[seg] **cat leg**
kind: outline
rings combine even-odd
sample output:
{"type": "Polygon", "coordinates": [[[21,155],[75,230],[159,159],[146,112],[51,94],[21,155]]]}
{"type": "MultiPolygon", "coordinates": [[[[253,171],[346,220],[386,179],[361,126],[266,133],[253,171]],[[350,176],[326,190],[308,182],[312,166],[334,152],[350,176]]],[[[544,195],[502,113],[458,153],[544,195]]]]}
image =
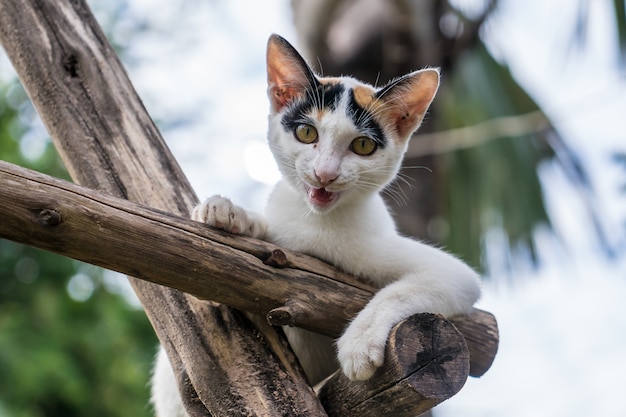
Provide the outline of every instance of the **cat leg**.
{"type": "Polygon", "coordinates": [[[315,385],[338,369],[339,365],[336,360],[336,355],[334,347],[334,342],[332,338],[309,331],[295,327],[284,326],[283,329],[291,347],[296,355],[311,385],[315,385]]]}
{"type": "Polygon", "coordinates": [[[421,274],[409,274],[381,289],[355,318],[337,342],[338,358],[343,371],[351,380],[367,380],[374,374],[375,370],[383,364],[386,343],[391,328],[401,321],[415,314],[427,312],[441,314],[447,317],[469,313],[480,295],[480,289],[477,276],[472,274],[458,280],[432,276],[426,279],[421,274]]]}
{"type": "Polygon", "coordinates": [[[178,389],[174,373],[164,349],[160,346],[153,371],[151,383],[151,402],[154,408],[156,417],[188,417],[181,399],[178,389]]]}
{"type": "Polygon", "coordinates": [[[192,219],[198,221],[205,223],[212,227],[218,228],[233,234],[239,234],[249,236],[256,238],[263,238],[267,229],[267,225],[260,215],[247,211],[241,207],[233,204],[229,199],[218,195],[214,195],[195,207],[192,212],[192,219]]]}

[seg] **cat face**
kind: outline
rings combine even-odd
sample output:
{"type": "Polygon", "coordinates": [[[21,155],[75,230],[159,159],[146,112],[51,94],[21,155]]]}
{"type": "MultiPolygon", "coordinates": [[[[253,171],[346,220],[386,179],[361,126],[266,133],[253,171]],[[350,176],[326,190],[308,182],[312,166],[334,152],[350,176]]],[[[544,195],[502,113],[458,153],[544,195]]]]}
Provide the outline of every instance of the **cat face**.
{"type": "Polygon", "coordinates": [[[349,77],[317,77],[296,50],[285,39],[273,34],[269,39],[267,52],[268,94],[270,100],[269,143],[283,177],[300,193],[311,209],[317,212],[326,212],[349,201],[380,191],[393,180],[399,169],[409,138],[419,125],[438,88],[439,72],[433,69],[417,71],[395,80],[379,89],[349,77]]]}

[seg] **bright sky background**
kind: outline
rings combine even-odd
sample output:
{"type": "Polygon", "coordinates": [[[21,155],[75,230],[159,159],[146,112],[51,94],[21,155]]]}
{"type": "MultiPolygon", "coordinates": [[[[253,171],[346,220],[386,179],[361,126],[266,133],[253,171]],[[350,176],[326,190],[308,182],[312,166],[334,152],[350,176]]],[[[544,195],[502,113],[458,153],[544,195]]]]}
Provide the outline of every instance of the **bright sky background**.
{"type": "MultiPolygon", "coordinates": [[[[590,17],[589,37],[584,52],[573,47],[570,40],[577,0],[525,1],[502,0],[500,10],[483,33],[491,50],[512,68],[514,75],[548,113],[569,144],[577,151],[590,175],[595,194],[582,196],[563,176],[560,170],[547,163],[540,172],[554,226],[566,243],[564,248],[550,235],[539,230],[536,237],[543,251],[542,267],[536,272],[521,263],[515,273],[515,285],[509,286],[494,278],[486,287],[480,307],[495,313],[500,325],[501,348],[493,368],[481,379],[470,379],[462,392],[438,408],[437,416],[524,417],[540,415],[555,417],[626,416],[626,273],[626,198],[618,192],[626,177],[610,157],[616,149],[626,153],[626,73],[618,71],[613,23],[608,12],[608,0],[588,1],[590,17]],[[616,253],[614,260],[602,255],[589,227],[588,205],[603,218],[602,227],[616,253]]],[[[264,53],[267,37],[274,31],[297,43],[287,0],[255,1],[190,1],[182,13],[176,1],[131,0],[124,16],[140,16],[159,30],[136,37],[127,45],[122,21],[112,39],[129,48],[124,58],[131,78],[152,116],[161,124],[163,134],[201,199],[220,192],[253,209],[260,209],[278,175],[265,142],[267,111],[264,53]]],[[[104,0],[90,2],[105,27],[109,4],[104,0]]],[[[493,272],[498,274],[502,255],[494,246],[489,253],[493,272]]],[[[0,78],[11,76],[0,61],[0,78]]],[[[36,143],[45,133],[31,134],[31,143],[36,143]]]]}

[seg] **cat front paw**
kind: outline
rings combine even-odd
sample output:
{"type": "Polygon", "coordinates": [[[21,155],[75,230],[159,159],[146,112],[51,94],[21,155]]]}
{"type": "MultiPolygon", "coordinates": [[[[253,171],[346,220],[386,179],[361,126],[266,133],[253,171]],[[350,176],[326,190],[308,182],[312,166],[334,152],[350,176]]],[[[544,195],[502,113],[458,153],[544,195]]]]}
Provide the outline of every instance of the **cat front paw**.
{"type": "Polygon", "coordinates": [[[384,362],[384,358],[386,342],[386,337],[375,337],[368,331],[362,331],[353,323],[340,338],[337,343],[338,353],[338,359],[343,372],[350,380],[357,381],[363,381],[369,379],[384,362]]]}
{"type": "Polygon", "coordinates": [[[257,219],[254,215],[248,213],[242,208],[234,204],[227,198],[218,195],[214,195],[195,207],[192,212],[192,219],[206,224],[212,227],[220,229],[233,234],[241,234],[255,237],[259,237],[264,231],[264,224],[257,219]]]}

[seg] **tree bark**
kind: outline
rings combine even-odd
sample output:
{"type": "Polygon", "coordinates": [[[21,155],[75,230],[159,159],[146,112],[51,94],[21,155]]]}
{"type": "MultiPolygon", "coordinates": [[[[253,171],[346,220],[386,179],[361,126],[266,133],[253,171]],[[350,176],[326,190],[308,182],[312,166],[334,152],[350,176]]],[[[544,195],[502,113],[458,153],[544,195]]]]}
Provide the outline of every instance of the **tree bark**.
{"type": "MultiPolygon", "coordinates": [[[[30,97],[41,116],[74,181],[105,193],[186,217],[197,198],[145,110],[116,55],[83,0],[0,0],[0,39],[30,97]]],[[[279,402],[284,410],[299,411],[288,415],[326,415],[312,390],[307,384],[286,344],[269,326],[261,327],[232,310],[213,306],[181,292],[140,280],[130,279],[132,284],[176,371],[184,403],[192,416],[285,415],[275,407],[279,402]],[[244,380],[236,380],[227,372],[234,369],[248,376],[244,380]],[[208,335],[206,328],[222,327],[224,332],[208,335]],[[237,335],[246,344],[233,344],[230,335],[237,335]],[[219,356],[227,345],[231,356],[219,356]],[[248,349],[253,346],[257,355],[250,357],[248,349]],[[257,372],[261,366],[267,372],[257,372]]]]}
{"type": "MultiPolygon", "coordinates": [[[[365,305],[374,294],[375,289],[317,259],[282,249],[269,243],[243,237],[238,237],[209,228],[197,222],[141,206],[0,161],[0,229],[0,236],[181,290],[198,298],[223,303],[241,310],[266,316],[272,324],[297,326],[338,338],[347,324],[365,305]]],[[[473,315],[453,318],[455,324],[468,340],[471,363],[470,375],[480,376],[490,367],[497,350],[498,334],[495,319],[488,313],[477,310],[473,315]]]]}

